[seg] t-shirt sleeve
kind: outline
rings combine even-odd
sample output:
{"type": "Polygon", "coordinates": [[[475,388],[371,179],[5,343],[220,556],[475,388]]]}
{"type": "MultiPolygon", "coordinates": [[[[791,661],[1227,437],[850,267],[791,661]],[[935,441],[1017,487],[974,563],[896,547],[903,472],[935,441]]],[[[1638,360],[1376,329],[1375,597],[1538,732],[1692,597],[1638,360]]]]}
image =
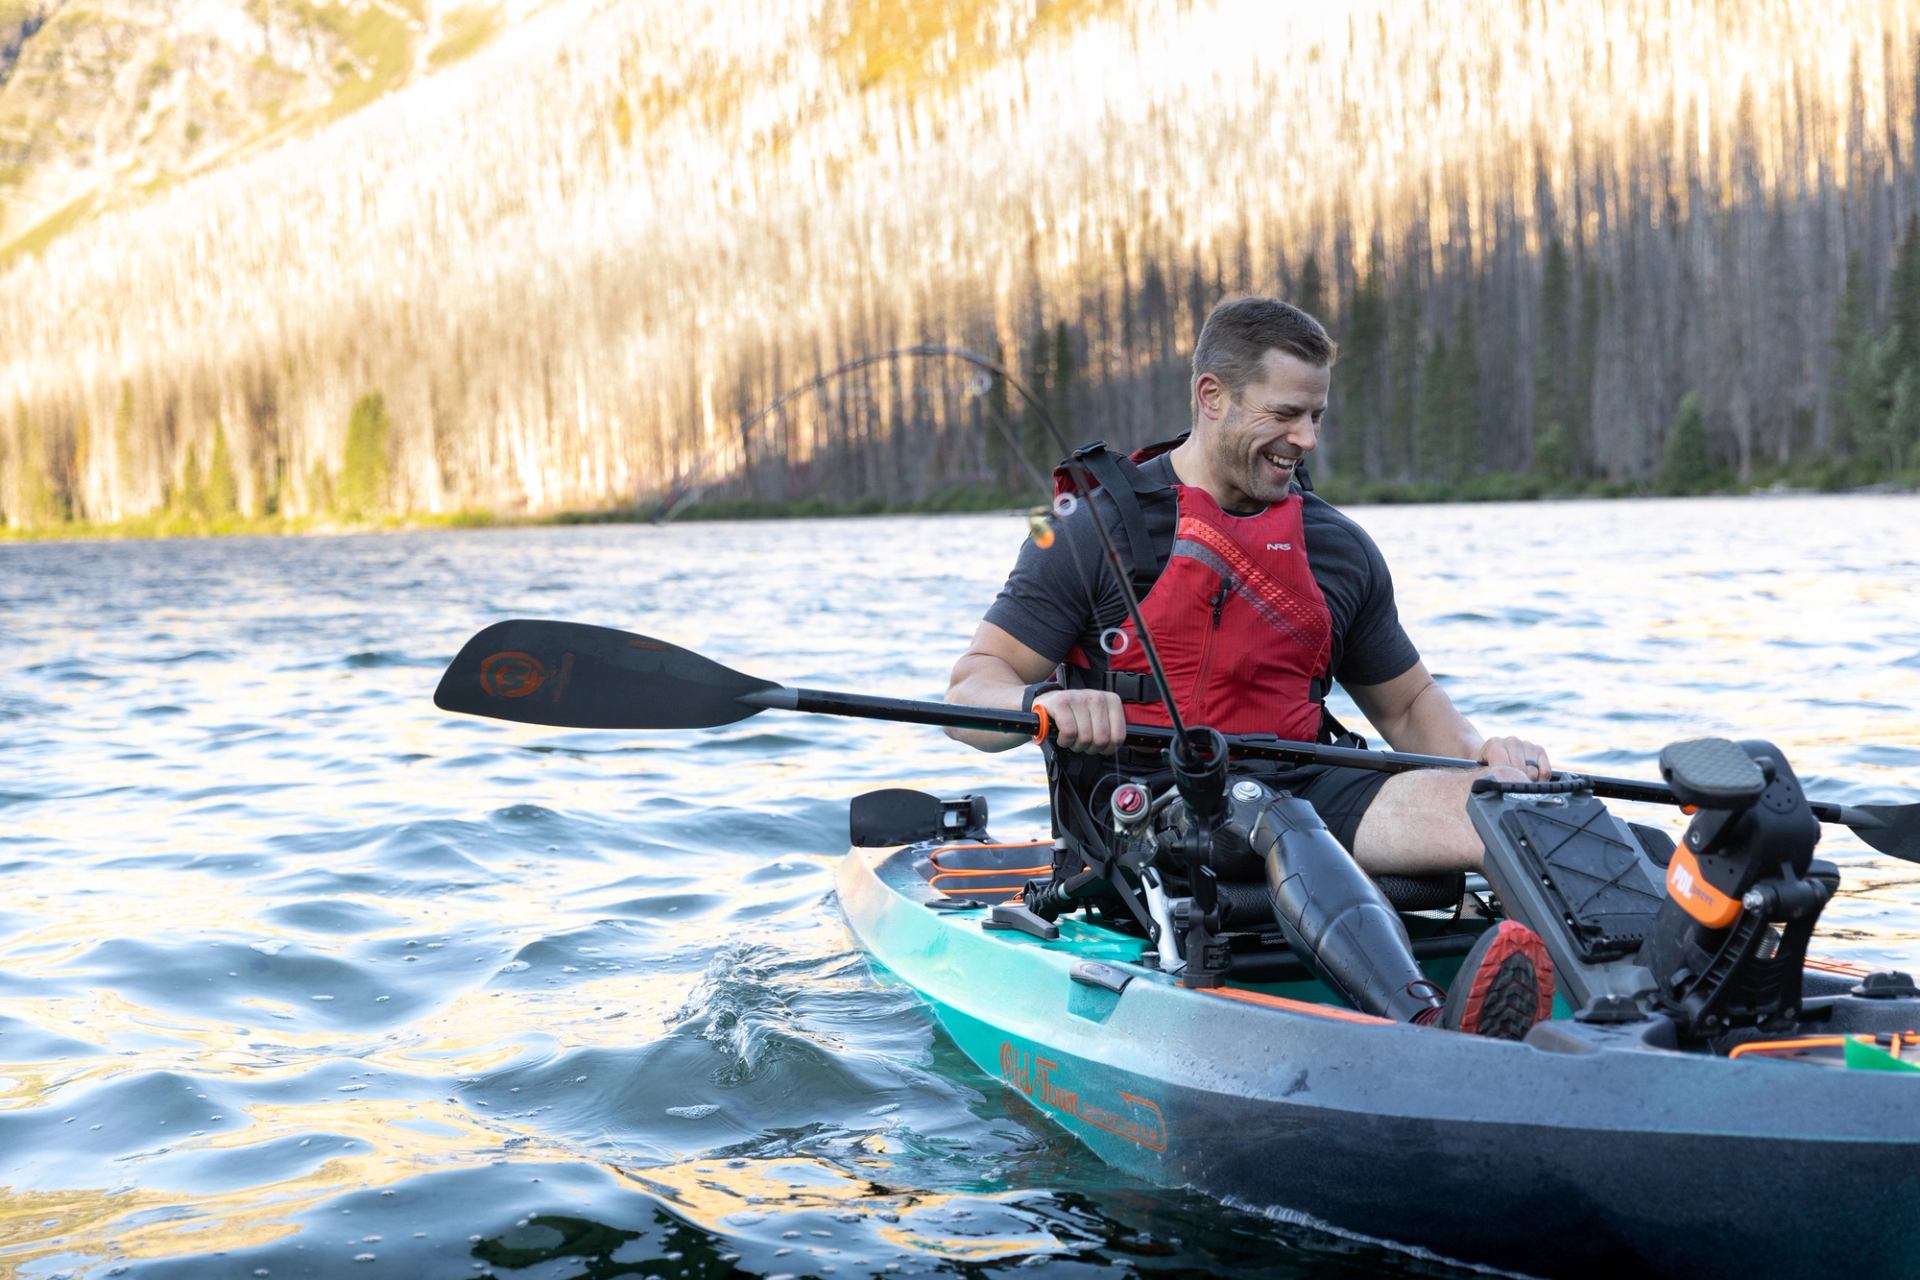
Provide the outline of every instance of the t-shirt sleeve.
{"type": "Polygon", "coordinates": [[[1348,629],[1344,649],[1335,678],[1344,686],[1381,684],[1406,672],[1418,661],[1420,655],[1400,623],[1390,571],[1376,544],[1358,525],[1349,525],[1365,567],[1357,608],[1348,629]]]}
{"type": "Polygon", "coordinates": [[[1095,610],[1091,585],[1100,582],[1101,555],[1097,535],[1088,523],[1088,506],[1083,503],[1078,511],[1058,524],[1053,545],[1043,550],[1030,538],[1024,543],[1009,577],[984,618],[1048,659],[1059,663],[1086,634],[1095,610]]]}

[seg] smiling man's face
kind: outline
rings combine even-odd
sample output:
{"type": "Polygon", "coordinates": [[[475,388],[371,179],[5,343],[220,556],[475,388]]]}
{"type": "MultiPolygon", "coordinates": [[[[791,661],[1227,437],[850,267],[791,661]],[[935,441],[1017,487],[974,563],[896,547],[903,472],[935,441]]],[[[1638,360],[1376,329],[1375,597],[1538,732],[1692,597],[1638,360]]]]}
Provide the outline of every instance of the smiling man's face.
{"type": "Polygon", "coordinates": [[[1268,349],[1261,358],[1261,374],[1235,394],[1220,386],[1216,393],[1224,397],[1220,417],[1207,424],[1204,450],[1209,474],[1206,485],[1225,510],[1248,512],[1286,498],[1298,462],[1315,448],[1320,421],[1326,410],[1331,381],[1331,367],[1314,364],[1279,349],[1268,349]]]}

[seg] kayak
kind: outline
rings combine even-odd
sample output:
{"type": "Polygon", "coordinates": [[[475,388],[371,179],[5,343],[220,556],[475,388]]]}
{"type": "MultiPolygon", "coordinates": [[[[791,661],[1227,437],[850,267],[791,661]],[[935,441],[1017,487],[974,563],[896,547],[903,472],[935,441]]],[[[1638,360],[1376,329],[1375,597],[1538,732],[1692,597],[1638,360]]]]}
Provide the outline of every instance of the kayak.
{"type": "MultiPolygon", "coordinates": [[[[1072,913],[1042,922],[1017,906],[1026,883],[1052,874],[1052,840],[1000,844],[978,827],[884,848],[853,847],[839,869],[837,893],[848,924],[874,965],[921,994],[940,1025],[975,1064],[1109,1163],[1145,1180],[1307,1220],[1337,1232],[1431,1251],[1447,1259],[1537,1274],[1586,1273],[1603,1266],[1695,1275],[1847,1269],[1858,1274],[1909,1275],[1920,1269],[1920,1210],[1909,1172],[1920,1151],[1919,996],[1855,967],[1807,959],[1796,1026],[1727,1043],[1681,1046],[1668,1018],[1575,1016],[1563,986],[1554,1016],[1518,1043],[1388,1022],[1345,1007],[1272,937],[1254,982],[1229,974],[1219,986],[1189,986],[1157,964],[1149,939],[1112,921],[1072,913]],[[1854,994],[1866,984],[1896,995],[1854,994]]],[[[1444,987],[1472,939],[1496,917],[1429,911],[1403,915],[1427,976],[1444,987]]],[[[1657,865],[1658,842],[1637,832],[1635,856],[1657,865]]],[[[1488,798],[1488,810],[1522,808],[1523,797],[1488,798]]],[[[1594,996],[1593,966],[1570,992],[1594,996]]]]}
{"type": "MultiPolygon", "coordinates": [[[[894,790],[855,798],[837,898],[872,963],[915,989],[970,1060],[1111,1164],[1143,1179],[1458,1261],[1538,1274],[1588,1274],[1603,1266],[1666,1274],[1920,1274],[1920,1203],[1908,1188],[1920,1144],[1920,990],[1908,975],[1820,962],[1806,948],[1840,873],[1813,855],[1824,824],[1844,826],[1882,855],[1920,864],[1920,803],[1848,805],[1806,797],[1784,755],[1769,742],[1698,739],[1665,748],[1658,782],[1563,773],[1532,783],[1475,778],[1466,811],[1484,847],[1484,877],[1378,878],[1371,920],[1397,922],[1428,979],[1445,987],[1477,937],[1504,917],[1529,925],[1547,946],[1556,976],[1555,1014],[1515,1042],[1390,1022],[1345,1005],[1288,943],[1283,903],[1301,866],[1352,868],[1331,836],[1265,766],[1324,763],[1382,770],[1477,768],[1467,760],[1153,726],[1129,726],[1125,745],[1149,763],[1107,775],[1086,795],[1055,787],[1054,838],[1004,844],[989,836],[985,801],[894,790]],[[1680,842],[1611,815],[1604,799],[1676,805],[1692,817],[1680,842]]],[[[451,661],[433,697],[441,709],[522,723],[596,729],[709,729],[775,710],[1024,734],[1050,745],[1056,732],[1041,713],[780,686],[650,636],[564,621],[516,619],[483,628],[451,661]]]]}

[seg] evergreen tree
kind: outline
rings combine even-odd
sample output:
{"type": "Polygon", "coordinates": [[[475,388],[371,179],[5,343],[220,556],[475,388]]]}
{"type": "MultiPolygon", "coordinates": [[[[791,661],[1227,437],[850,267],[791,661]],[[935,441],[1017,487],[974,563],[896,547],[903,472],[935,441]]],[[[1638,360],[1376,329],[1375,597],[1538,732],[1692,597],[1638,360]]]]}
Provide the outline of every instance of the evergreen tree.
{"type": "Polygon", "coordinates": [[[1540,321],[1534,348],[1533,371],[1533,420],[1536,432],[1556,429],[1562,434],[1556,448],[1565,453],[1565,424],[1571,420],[1570,387],[1571,361],[1569,325],[1572,290],[1572,274],[1566,251],[1557,235],[1548,244],[1543,261],[1539,311],[1540,321]]]}
{"type": "Polygon", "coordinates": [[[1477,474],[1482,470],[1486,454],[1486,436],[1493,430],[1482,412],[1483,392],[1478,347],[1477,318],[1470,299],[1462,299],[1456,324],[1449,415],[1452,432],[1455,478],[1477,474]]]}
{"type": "Polygon", "coordinates": [[[1883,460],[1889,470],[1896,473],[1920,464],[1920,213],[1910,217],[1890,276],[1890,323],[1880,361],[1880,385],[1888,415],[1883,431],[1883,460]]]}
{"type": "Polygon", "coordinates": [[[175,494],[173,509],[174,513],[197,525],[205,522],[208,514],[204,476],[198,458],[197,445],[189,444],[182,468],[181,483],[175,494]]]}
{"type": "Polygon", "coordinates": [[[1593,406],[1603,305],[1612,282],[1604,282],[1600,270],[1590,265],[1581,272],[1580,316],[1570,361],[1572,375],[1567,394],[1567,429],[1576,476],[1590,474],[1592,452],[1593,406]]]}
{"type": "Polygon", "coordinates": [[[1531,473],[1555,487],[1567,486],[1573,482],[1576,472],[1575,459],[1568,432],[1564,422],[1554,420],[1534,434],[1530,467],[1531,473]]]}
{"type": "MultiPolygon", "coordinates": [[[[1053,399],[1051,380],[1053,353],[1049,330],[1041,323],[1029,339],[1022,377],[1033,396],[1042,406],[1050,406],[1053,399]]],[[[1043,467],[1057,450],[1033,406],[1021,396],[1017,435],[1019,451],[1030,465],[1043,467]]]]}
{"type": "MultiPolygon", "coordinates": [[[[1071,331],[1063,319],[1056,323],[1053,338],[1050,383],[1047,398],[1049,411],[1067,441],[1077,446],[1079,441],[1074,428],[1073,398],[1075,377],[1077,373],[1071,331]]],[[[1053,444],[1056,452],[1059,445],[1053,444]]]]}
{"type": "Polygon", "coordinates": [[[1309,253],[1302,266],[1299,279],[1295,287],[1295,295],[1291,300],[1293,304],[1325,324],[1330,320],[1324,278],[1315,254],[1309,253]]]}
{"type": "Polygon", "coordinates": [[[1402,271],[1392,287],[1385,364],[1386,384],[1379,436],[1383,465],[1381,472],[1387,475],[1404,476],[1413,462],[1419,378],[1421,294],[1411,271],[1402,271]]]}
{"type": "Polygon", "coordinates": [[[1889,409],[1887,434],[1890,471],[1896,474],[1920,470],[1920,366],[1909,365],[1901,370],[1894,383],[1889,409]]]}
{"type": "MultiPolygon", "coordinates": [[[[1016,492],[1029,479],[1020,457],[1012,390],[1004,378],[977,371],[970,374],[968,386],[973,407],[973,429],[984,432],[984,453],[991,478],[1010,492],[1016,492]]],[[[993,364],[1006,368],[1005,352],[996,336],[986,354],[993,364]]]]}
{"type": "Polygon", "coordinates": [[[1834,333],[1834,356],[1831,381],[1836,443],[1842,453],[1858,456],[1876,440],[1879,421],[1887,411],[1879,384],[1874,335],[1871,328],[1870,303],[1858,252],[1848,256],[1834,333]]]}
{"type": "Polygon", "coordinates": [[[116,485],[119,492],[124,493],[133,487],[131,482],[135,468],[136,449],[133,428],[135,410],[133,388],[130,380],[122,378],[119,400],[115,415],[114,436],[114,458],[117,471],[116,485]]]}
{"type": "Polygon", "coordinates": [[[389,505],[391,424],[381,392],[365,394],[354,406],[349,424],[342,468],[337,489],[337,509],[341,515],[354,519],[365,519],[384,513],[389,505]]]}
{"type": "Polygon", "coordinates": [[[1667,434],[1660,476],[1660,487],[1663,492],[1680,495],[1705,493],[1715,487],[1718,477],[1710,456],[1704,416],[1697,393],[1689,391],[1681,400],[1667,434]]]}
{"type": "Polygon", "coordinates": [[[1458,479],[1451,415],[1456,398],[1452,385],[1454,364],[1446,335],[1437,333],[1423,361],[1415,426],[1414,475],[1417,482],[1450,484],[1458,479]]]}
{"type": "Polygon", "coordinates": [[[1339,373],[1335,383],[1339,407],[1328,415],[1337,429],[1339,461],[1349,475],[1369,471],[1378,451],[1374,436],[1382,408],[1387,334],[1387,308],[1377,269],[1371,269],[1357,284],[1344,310],[1345,322],[1339,341],[1339,373]]]}
{"type": "Polygon", "coordinates": [[[1889,280],[1889,312],[1890,330],[1895,336],[1894,357],[1896,371],[1920,365],[1920,214],[1910,215],[1906,230],[1900,242],[1889,280]]]}
{"type": "Polygon", "coordinates": [[[206,512],[209,519],[218,521],[236,516],[239,509],[237,483],[223,425],[216,421],[213,445],[208,464],[204,489],[206,512]]]}

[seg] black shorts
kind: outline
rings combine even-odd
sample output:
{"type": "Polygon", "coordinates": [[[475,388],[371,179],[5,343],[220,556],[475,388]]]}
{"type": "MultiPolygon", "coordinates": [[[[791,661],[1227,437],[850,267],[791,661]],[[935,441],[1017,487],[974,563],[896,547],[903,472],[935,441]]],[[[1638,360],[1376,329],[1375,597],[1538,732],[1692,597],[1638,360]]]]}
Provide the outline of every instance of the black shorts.
{"type": "Polygon", "coordinates": [[[1270,773],[1263,771],[1254,774],[1271,787],[1286,791],[1308,802],[1342,846],[1352,854],[1357,829],[1364,814],[1391,775],[1386,772],[1346,766],[1320,765],[1283,766],[1270,773]]]}

